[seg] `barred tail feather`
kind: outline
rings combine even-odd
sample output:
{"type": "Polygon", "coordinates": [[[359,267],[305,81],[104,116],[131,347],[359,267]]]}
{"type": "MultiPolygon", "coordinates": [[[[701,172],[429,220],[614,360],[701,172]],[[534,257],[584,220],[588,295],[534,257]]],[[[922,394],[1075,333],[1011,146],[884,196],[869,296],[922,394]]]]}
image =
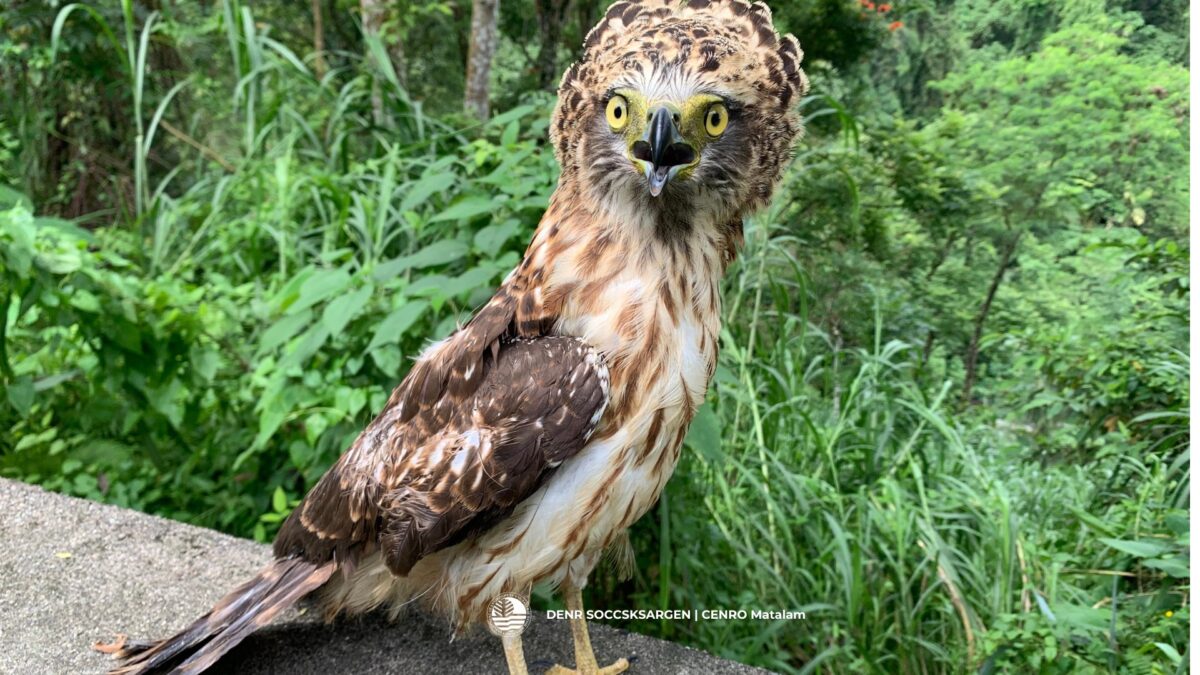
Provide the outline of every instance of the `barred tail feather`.
{"type": "Polygon", "coordinates": [[[225,596],[206,614],[172,637],[152,643],[135,643],[117,650],[115,657],[124,661],[120,666],[110,671],[109,675],[155,675],[169,673],[201,673],[251,633],[270,622],[280,613],[325,583],[337,568],[337,564],[332,561],[321,566],[296,558],[276,559],[254,577],[225,596]]]}

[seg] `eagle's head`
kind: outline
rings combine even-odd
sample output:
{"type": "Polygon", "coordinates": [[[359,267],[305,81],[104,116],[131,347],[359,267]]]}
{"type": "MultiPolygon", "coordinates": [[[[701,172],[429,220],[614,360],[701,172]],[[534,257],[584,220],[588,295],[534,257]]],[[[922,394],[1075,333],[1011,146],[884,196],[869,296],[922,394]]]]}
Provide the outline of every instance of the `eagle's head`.
{"type": "Polygon", "coordinates": [[[802,52],[794,36],[778,37],[767,5],[739,0],[628,0],[616,2],[586,38],[584,56],[564,74],[550,134],[565,178],[581,180],[600,204],[619,210],[674,220],[712,219],[721,222],[737,220],[766,202],[791,157],[791,147],[802,129],[796,107],[808,84],[801,67],[802,52]]]}

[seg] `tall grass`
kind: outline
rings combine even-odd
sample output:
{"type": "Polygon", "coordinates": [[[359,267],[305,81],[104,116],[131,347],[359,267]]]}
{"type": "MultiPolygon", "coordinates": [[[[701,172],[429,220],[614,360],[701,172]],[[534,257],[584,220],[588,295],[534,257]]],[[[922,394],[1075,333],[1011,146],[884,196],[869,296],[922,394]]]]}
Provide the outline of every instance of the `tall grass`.
{"type": "MultiPolygon", "coordinates": [[[[877,308],[875,339],[869,346],[846,348],[806,320],[806,279],[793,238],[774,212],[754,222],[743,257],[727,281],[725,327],[714,391],[688,439],[688,451],[656,512],[641,525],[637,549],[648,574],[638,580],[640,602],[657,607],[709,609],[788,609],[806,612],[807,620],[666,622],[636,626],[782,672],[875,672],[879,673],[1004,672],[1016,661],[1035,671],[1060,656],[1085,669],[1124,663],[1150,667],[1160,648],[1132,635],[1155,607],[1179,607],[1179,590],[1140,591],[1144,574],[1102,542],[1105,537],[1141,540],[1151,531],[1165,533],[1164,513],[1183,517],[1187,461],[1142,463],[1133,453],[1082,466],[1053,466],[1025,460],[1020,437],[955,409],[949,382],[927,382],[919,376],[921,357],[913,345],[883,340],[885,319],[877,308]],[[1123,469],[1137,472],[1143,488],[1135,493],[1107,490],[1104,478],[1123,469]],[[1045,650],[1031,660],[1029,650],[1045,650]]],[[[595,591],[597,603],[620,603],[628,589],[608,581],[595,591]]],[[[1187,651],[1180,632],[1166,649],[1187,651]]]]}

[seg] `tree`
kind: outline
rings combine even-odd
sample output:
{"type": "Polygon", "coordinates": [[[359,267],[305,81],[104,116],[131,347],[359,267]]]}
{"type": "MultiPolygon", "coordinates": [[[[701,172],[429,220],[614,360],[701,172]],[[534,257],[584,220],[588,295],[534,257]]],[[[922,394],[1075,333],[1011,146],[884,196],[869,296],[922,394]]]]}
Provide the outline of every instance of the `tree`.
{"type": "Polygon", "coordinates": [[[1151,237],[1182,236],[1187,210],[1186,177],[1177,169],[1187,161],[1187,70],[1162,60],[1126,54],[1127,36],[1136,27],[1117,19],[1100,16],[1049,35],[1035,54],[996,61],[980,61],[939,83],[951,106],[965,113],[969,126],[960,147],[965,162],[979,167],[980,174],[997,189],[1000,221],[984,231],[993,253],[989,260],[977,260],[976,265],[988,264],[994,272],[973,319],[972,335],[965,346],[963,400],[968,402],[977,377],[980,345],[1006,272],[1019,264],[1021,241],[1049,237],[1064,229],[1089,229],[1122,226],[1137,228],[1151,237]]]}
{"type": "Polygon", "coordinates": [[[489,117],[489,85],[492,61],[498,45],[498,28],[499,0],[473,0],[471,27],[471,34],[467,64],[467,72],[464,102],[466,111],[479,119],[484,120],[489,117]]]}
{"type": "MultiPolygon", "coordinates": [[[[384,0],[361,0],[361,11],[364,35],[378,37],[383,43],[389,56],[390,64],[401,84],[405,84],[406,76],[406,68],[403,41],[398,31],[395,18],[384,0]]],[[[314,0],[314,17],[320,18],[317,8],[318,0],[314,0]]]]}
{"type": "Polygon", "coordinates": [[[323,79],[328,69],[328,66],[324,55],[325,49],[325,44],[324,27],[320,0],[311,0],[311,10],[313,26],[314,71],[318,79],[323,79]]]}
{"type": "MultiPolygon", "coordinates": [[[[384,0],[360,0],[360,7],[364,38],[368,40],[378,39],[385,47],[389,63],[385,64],[376,64],[380,67],[390,67],[395,74],[398,82],[403,86],[406,80],[405,76],[406,70],[402,43],[398,35],[388,36],[385,31],[391,17],[384,0]]],[[[382,92],[377,81],[372,90],[372,105],[373,117],[376,124],[383,124],[385,120],[382,92]]],[[[369,44],[365,48],[369,56],[371,51],[369,44]]],[[[319,13],[314,12],[314,17],[319,17],[319,13]]]]}
{"type": "Polygon", "coordinates": [[[560,75],[558,70],[557,53],[562,40],[564,24],[569,3],[568,0],[536,0],[535,4],[540,36],[540,46],[537,58],[538,86],[542,89],[553,89],[558,83],[560,75]]]}

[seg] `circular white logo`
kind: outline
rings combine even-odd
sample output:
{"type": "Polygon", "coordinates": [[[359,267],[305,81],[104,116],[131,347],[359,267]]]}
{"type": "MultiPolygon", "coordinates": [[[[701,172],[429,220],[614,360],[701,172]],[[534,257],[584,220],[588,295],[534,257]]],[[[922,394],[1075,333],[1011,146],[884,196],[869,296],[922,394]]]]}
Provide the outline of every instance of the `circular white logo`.
{"type": "Polygon", "coordinates": [[[511,635],[520,635],[526,628],[531,617],[531,613],[524,600],[514,594],[503,594],[493,599],[488,608],[487,621],[489,630],[498,636],[511,635]]]}

